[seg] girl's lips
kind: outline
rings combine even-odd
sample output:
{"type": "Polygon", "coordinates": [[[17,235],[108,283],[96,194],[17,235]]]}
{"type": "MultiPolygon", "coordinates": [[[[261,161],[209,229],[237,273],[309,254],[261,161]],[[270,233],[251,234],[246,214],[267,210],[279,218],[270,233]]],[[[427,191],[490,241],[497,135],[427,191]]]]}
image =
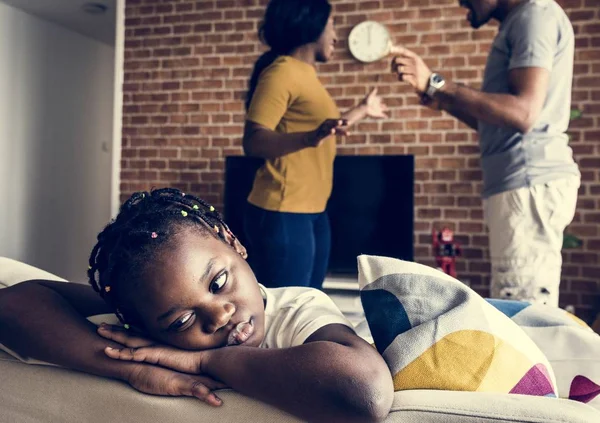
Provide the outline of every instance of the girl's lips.
{"type": "Polygon", "coordinates": [[[249,321],[243,322],[238,323],[231,331],[228,336],[227,346],[239,345],[244,343],[251,337],[254,332],[254,320],[252,317],[249,321]]]}

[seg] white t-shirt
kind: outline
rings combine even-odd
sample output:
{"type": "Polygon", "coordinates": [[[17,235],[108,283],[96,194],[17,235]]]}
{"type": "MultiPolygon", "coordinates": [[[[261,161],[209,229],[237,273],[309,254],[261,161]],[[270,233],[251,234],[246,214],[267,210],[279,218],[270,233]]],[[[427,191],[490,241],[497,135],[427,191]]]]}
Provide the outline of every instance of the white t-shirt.
{"type": "Polygon", "coordinates": [[[260,284],[261,290],[266,301],[265,312],[265,335],[260,347],[267,348],[285,348],[302,345],[310,335],[319,329],[330,324],[341,324],[353,328],[352,324],[344,317],[342,313],[332,300],[323,292],[313,288],[300,287],[266,288],[260,284]]]}

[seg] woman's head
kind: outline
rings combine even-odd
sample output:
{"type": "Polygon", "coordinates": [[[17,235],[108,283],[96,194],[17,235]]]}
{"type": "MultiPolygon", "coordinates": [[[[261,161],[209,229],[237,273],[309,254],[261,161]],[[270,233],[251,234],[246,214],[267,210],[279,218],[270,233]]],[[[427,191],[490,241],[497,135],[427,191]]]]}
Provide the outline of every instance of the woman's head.
{"type": "Polygon", "coordinates": [[[336,41],[335,33],[331,16],[331,6],[327,0],[271,0],[267,7],[263,21],[259,30],[259,38],[274,52],[280,55],[290,54],[300,47],[313,43],[315,47],[315,61],[327,61],[333,52],[332,48],[336,41]]]}
{"type": "Polygon", "coordinates": [[[186,349],[206,349],[241,343],[258,347],[264,335],[264,303],[255,276],[245,260],[246,252],[213,207],[197,198],[173,189],[162,189],[150,192],[136,193],[122,206],[118,216],[98,236],[98,242],[91,254],[88,275],[92,286],[113,308],[122,321],[139,327],[157,340],[186,349]]]}
{"type": "Polygon", "coordinates": [[[326,62],[331,58],[337,38],[331,13],[331,6],[327,0],[271,0],[267,7],[264,18],[259,30],[259,39],[271,49],[257,60],[250,80],[246,103],[246,109],[248,109],[261,72],[272,63],[278,56],[291,54],[299,48],[309,46],[314,54],[314,61],[319,62],[326,62]]]}

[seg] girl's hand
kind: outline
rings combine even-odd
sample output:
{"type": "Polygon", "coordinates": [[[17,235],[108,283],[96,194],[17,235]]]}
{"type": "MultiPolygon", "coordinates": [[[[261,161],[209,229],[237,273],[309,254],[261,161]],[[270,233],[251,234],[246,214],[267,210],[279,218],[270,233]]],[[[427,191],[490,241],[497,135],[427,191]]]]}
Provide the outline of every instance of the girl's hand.
{"type": "Polygon", "coordinates": [[[330,136],[335,135],[347,136],[348,134],[347,129],[348,125],[348,121],[344,119],[327,119],[314,131],[309,133],[305,140],[305,145],[308,147],[316,147],[321,144],[322,140],[330,136]]]}
{"type": "Polygon", "coordinates": [[[221,406],[223,402],[212,390],[227,388],[224,384],[216,381],[209,377],[181,373],[156,366],[144,364],[140,364],[133,367],[126,380],[132,387],[141,392],[154,395],[167,396],[184,396],[195,397],[212,406],[221,406]]]}
{"type": "Polygon", "coordinates": [[[105,348],[105,354],[111,358],[126,361],[142,362],[168,368],[174,370],[196,375],[202,373],[202,359],[208,354],[210,350],[202,351],[190,351],[164,345],[144,337],[140,334],[130,330],[126,330],[117,326],[103,325],[98,328],[98,333],[105,338],[112,340],[126,347],[119,349],[108,347],[105,348]]]}
{"type": "Polygon", "coordinates": [[[385,113],[388,109],[381,97],[377,95],[377,88],[374,88],[361,102],[365,107],[366,116],[373,118],[379,119],[388,118],[387,114],[385,113]]]}
{"type": "Polygon", "coordinates": [[[133,331],[124,329],[118,326],[102,324],[98,329],[98,333],[103,337],[119,343],[127,348],[118,349],[107,347],[104,353],[111,358],[127,361],[146,362],[135,367],[127,377],[129,384],[141,392],[157,395],[176,396],[194,396],[212,405],[218,406],[223,403],[211,390],[227,388],[226,385],[206,376],[198,376],[201,372],[203,352],[197,352],[185,351],[161,345],[133,331]]]}
{"type": "Polygon", "coordinates": [[[146,347],[156,345],[156,342],[131,329],[126,329],[117,325],[111,325],[103,323],[97,328],[97,333],[104,338],[112,340],[128,347],[135,348],[146,347]]]}

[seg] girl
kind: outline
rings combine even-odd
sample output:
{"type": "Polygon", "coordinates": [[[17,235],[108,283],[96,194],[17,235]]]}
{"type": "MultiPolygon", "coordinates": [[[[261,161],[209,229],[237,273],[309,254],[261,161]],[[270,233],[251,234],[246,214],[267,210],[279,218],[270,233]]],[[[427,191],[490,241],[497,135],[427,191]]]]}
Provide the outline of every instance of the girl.
{"type": "Polygon", "coordinates": [[[320,291],[302,287],[271,289],[260,286],[245,260],[246,251],[212,207],[201,200],[171,188],[136,194],[123,205],[117,218],[100,233],[90,258],[88,274],[92,287],[73,283],[28,281],[0,291],[0,343],[20,355],[103,376],[124,380],[139,391],[159,395],[194,396],[216,407],[222,403],[213,390],[227,386],[310,421],[376,421],[385,418],[391,406],[393,388],[389,370],[375,349],[358,337],[330,299],[320,291]],[[116,314],[125,329],[104,325],[97,328],[84,317],[111,312],[116,314]]]}
{"type": "Polygon", "coordinates": [[[246,103],[247,117],[243,142],[246,155],[264,158],[265,162],[256,174],[252,191],[249,196],[244,225],[250,251],[250,263],[259,280],[268,287],[289,286],[307,286],[321,288],[327,270],[330,247],[330,228],[325,208],[332,189],[333,168],[336,146],[335,134],[345,135],[348,126],[366,117],[385,118],[386,107],[374,90],[358,105],[341,116],[334,101],[318,79],[315,68],[317,62],[328,62],[332,56],[337,39],[330,5],[327,0],[270,0],[258,35],[270,48],[256,63],[252,74],[246,103]]]}

